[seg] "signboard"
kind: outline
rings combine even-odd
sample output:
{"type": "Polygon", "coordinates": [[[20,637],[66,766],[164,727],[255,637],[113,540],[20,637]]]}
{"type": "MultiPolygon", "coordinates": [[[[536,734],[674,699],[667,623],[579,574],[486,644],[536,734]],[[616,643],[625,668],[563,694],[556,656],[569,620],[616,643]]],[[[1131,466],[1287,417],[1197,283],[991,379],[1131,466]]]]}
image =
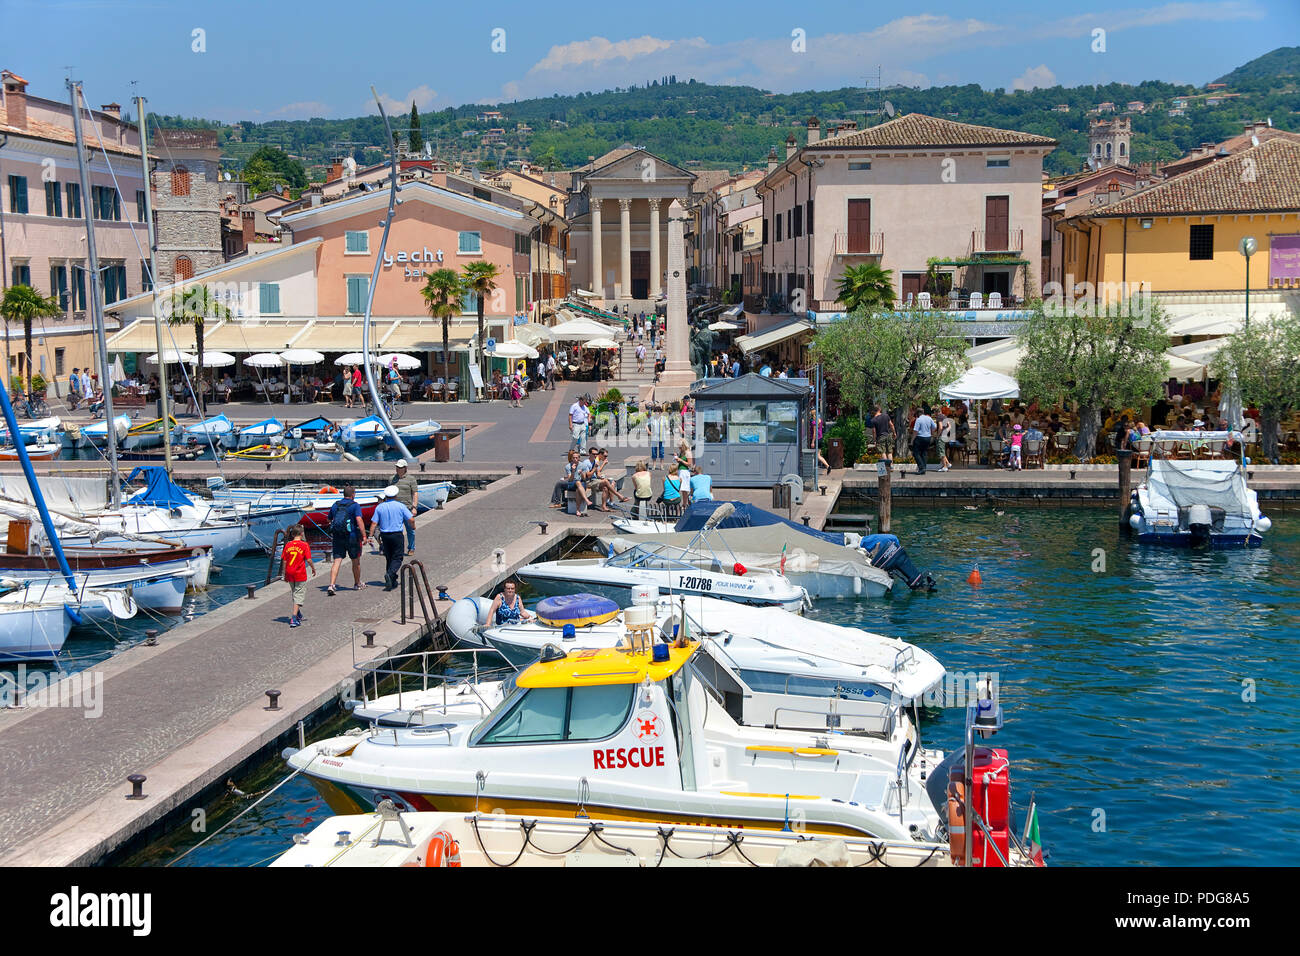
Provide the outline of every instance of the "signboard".
{"type": "Polygon", "coordinates": [[[1300,235],[1275,235],[1270,237],[1270,269],[1269,274],[1270,286],[1282,280],[1294,284],[1300,281],[1300,235]]]}
{"type": "Polygon", "coordinates": [[[496,346],[497,344],[495,338],[489,337],[486,341],[486,350],[489,354],[495,352],[496,346]]]}
{"type": "Polygon", "coordinates": [[[424,269],[409,264],[441,264],[444,260],[443,250],[430,251],[427,246],[422,249],[408,251],[404,250],[399,251],[395,254],[386,252],[383,258],[383,268],[387,269],[392,267],[395,263],[404,265],[404,278],[410,279],[423,277],[427,274],[424,269]]]}
{"type": "Polygon", "coordinates": [[[484,383],[481,375],[481,371],[477,363],[470,363],[468,369],[472,386],[477,389],[484,389],[484,383]]]}

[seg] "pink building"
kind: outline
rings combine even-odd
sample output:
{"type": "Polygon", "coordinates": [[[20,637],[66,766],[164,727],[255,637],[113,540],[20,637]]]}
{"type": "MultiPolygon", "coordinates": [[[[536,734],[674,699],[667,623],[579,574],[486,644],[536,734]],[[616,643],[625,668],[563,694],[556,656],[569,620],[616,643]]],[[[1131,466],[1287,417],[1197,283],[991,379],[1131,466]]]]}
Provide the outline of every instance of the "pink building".
{"type": "MultiPolygon", "coordinates": [[[[43,294],[57,296],[65,308],[62,317],[39,324],[33,352],[33,369],[49,379],[93,363],[93,349],[87,299],[85,204],[94,214],[101,292],[107,304],[122,300],[147,288],[148,243],[138,134],[134,126],[121,121],[119,104],[109,104],[82,117],[91,195],[81,195],[70,102],[29,96],[25,79],[11,71],[0,72],[0,230],[0,289],[13,284],[30,284],[43,294]]],[[[8,353],[11,370],[17,370],[22,346],[22,329],[9,329],[8,353]]]]}

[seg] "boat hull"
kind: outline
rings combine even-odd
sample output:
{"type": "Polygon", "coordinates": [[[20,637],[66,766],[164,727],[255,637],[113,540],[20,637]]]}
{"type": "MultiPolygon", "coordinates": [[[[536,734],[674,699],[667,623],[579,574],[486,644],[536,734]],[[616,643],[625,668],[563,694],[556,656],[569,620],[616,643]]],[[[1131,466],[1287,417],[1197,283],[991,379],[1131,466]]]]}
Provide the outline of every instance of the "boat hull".
{"type": "MultiPolygon", "coordinates": [[[[664,596],[682,594],[709,597],[757,607],[776,607],[796,613],[802,610],[804,603],[803,594],[795,594],[783,600],[737,590],[741,583],[725,580],[724,576],[702,572],[696,573],[673,571],[634,576],[629,575],[625,581],[604,580],[570,567],[546,567],[560,562],[548,562],[541,565],[524,566],[515,574],[535,589],[540,596],[564,596],[578,591],[600,595],[614,601],[621,607],[630,603],[633,588],[656,585],[664,596]],[[695,586],[686,586],[681,583],[683,578],[695,582],[695,586]]],[[[597,564],[593,564],[593,571],[604,570],[597,564]]]]}
{"type": "Polygon", "coordinates": [[[71,619],[61,604],[51,606],[0,608],[0,661],[41,660],[54,658],[62,649],[71,628],[71,619]]]}

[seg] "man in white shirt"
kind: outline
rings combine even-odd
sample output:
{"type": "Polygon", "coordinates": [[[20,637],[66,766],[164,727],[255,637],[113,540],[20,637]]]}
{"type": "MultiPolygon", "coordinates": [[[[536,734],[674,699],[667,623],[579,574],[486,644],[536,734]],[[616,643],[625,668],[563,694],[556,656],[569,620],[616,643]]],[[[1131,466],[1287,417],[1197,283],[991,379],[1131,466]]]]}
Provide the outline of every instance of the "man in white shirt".
{"type": "Polygon", "coordinates": [[[917,475],[926,474],[926,461],[932,436],[936,427],[934,420],[930,416],[928,406],[923,406],[921,414],[917,416],[913,424],[914,439],[913,444],[914,457],[917,465],[917,475]]]}
{"type": "Polygon", "coordinates": [[[555,355],[552,353],[547,356],[545,367],[545,371],[546,387],[550,390],[554,390],[555,386],[555,376],[556,362],[555,355]]]}
{"type": "Polygon", "coordinates": [[[587,437],[589,422],[589,414],[586,395],[582,397],[572,404],[569,410],[569,424],[571,436],[571,448],[581,451],[587,447],[587,437]]]}

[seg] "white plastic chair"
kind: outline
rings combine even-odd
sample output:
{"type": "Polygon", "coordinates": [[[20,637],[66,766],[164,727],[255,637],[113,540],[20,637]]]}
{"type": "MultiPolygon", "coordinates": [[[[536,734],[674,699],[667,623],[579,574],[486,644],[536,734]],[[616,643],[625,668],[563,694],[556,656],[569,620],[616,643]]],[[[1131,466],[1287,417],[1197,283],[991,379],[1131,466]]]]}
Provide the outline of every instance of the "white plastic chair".
{"type": "Polygon", "coordinates": [[[1000,292],[989,293],[988,304],[989,309],[998,309],[1002,308],[1002,297],[1000,292]]]}
{"type": "Polygon", "coordinates": [[[929,310],[931,307],[931,294],[928,292],[920,292],[917,297],[918,304],[921,309],[929,310]]]}
{"type": "Polygon", "coordinates": [[[969,308],[974,310],[983,308],[983,294],[980,292],[972,292],[970,295],[969,308]]]}

